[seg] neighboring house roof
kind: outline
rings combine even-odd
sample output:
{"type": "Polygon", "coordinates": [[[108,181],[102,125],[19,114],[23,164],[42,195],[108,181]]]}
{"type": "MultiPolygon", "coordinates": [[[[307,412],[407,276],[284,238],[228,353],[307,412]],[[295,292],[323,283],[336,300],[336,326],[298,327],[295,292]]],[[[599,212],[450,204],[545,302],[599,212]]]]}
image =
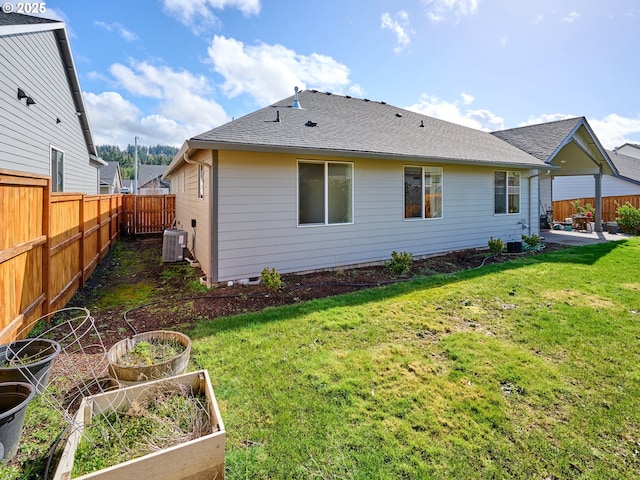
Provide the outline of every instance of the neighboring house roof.
{"type": "Polygon", "coordinates": [[[164,175],[168,175],[183,162],[183,155],[191,149],[215,149],[284,152],[311,155],[337,155],[400,160],[437,161],[449,163],[466,163],[534,168],[542,168],[545,164],[534,157],[488,133],[441,120],[379,102],[310,90],[298,92],[299,108],[294,108],[295,95],[187,140],[164,175]]]}
{"type": "MultiPolygon", "coordinates": [[[[592,160],[607,162],[604,166],[605,173],[610,173],[606,167],[609,167],[615,175],[615,168],[611,163],[607,154],[584,117],[576,117],[567,119],[492,132],[493,135],[534,156],[545,163],[550,164],[561,150],[569,144],[575,141],[578,130],[583,127],[590,139],[590,143],[594,145],[594,151],[598,158],[592,160]]],[[[582,153],[586,153],[582,147],[582,153]]]]}
{"type": "Polygon", "coordinates": [[[116,175],[118,174],[119,168],[119,162],[105,162],[108,164],[100,169],[100,175],[101,181],[103,180],[111,183],[116,175]]]}
{"type": "Polygon", "coordinates": [[[107,165],[99,169],[100,175],[100,182],[101,186],[106,186],[115,187],[119,190],[122,184],[120,170],[118,162],[107,162],[106,161],[107,165]]]}
{"type": "Polygon", "coordinates": [[[169,187],[169,183],[163,181],[161,178],[167,169],[167,165],[140,165],[138,168],[138,184],[139,188],[157,179],[164,187],[169,187]]]}
{"type": "Polygon", "coordinates": [[[59,21],[15,13],[8,13],[0,12],[0,36],[46,31],[53,31],[56,38],[72,96],[87,148],[90,160],[95,166],[100,167],[107,164],[99,157],[92,136],[72,55],[64,23],[59,21]]]}
{"type": "Polygon", "coordinates": [[[636,184],[640,185],[640,159],[619,153],[619,152],[607,150],[609,157],[616,167],[618,171],[618,177],[636,184]]]}

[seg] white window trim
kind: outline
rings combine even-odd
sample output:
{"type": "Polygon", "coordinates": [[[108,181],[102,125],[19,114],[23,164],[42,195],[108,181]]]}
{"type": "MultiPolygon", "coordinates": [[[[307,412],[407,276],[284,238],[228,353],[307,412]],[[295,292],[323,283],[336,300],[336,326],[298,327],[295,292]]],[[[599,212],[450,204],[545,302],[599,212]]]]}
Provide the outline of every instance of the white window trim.
{"type": "Polygon", "coordinates": [[[417,221],[435,221],[444,219],[444,170],[443,166],[422,164],[418,165],[405,164],[402,169],[402,186],[403,194],[402,217],[404,221],[414,222],[417,221]],[[424,202],[424,167],[429,168],[437,168],[440,170],[441,180],[441,205],[442,203],[441,214],[439,217],[424,217],[424,210],[425,207],[424,202]],[[422,191],[421,200],[421,217],[406,217],[405,214],[406,199],[405,194],[405,171],[406,167],[421,168],[421,187],[422,191]]]}
{"type": "Polygon", "coordinates": [[[297,227],[303,228],[326,227],[331,227],[349,225],[353,225],[355,221],[355,168],[353,162],[329,160],[298,159],[296,166],[296,216],[297,227]],[[299,173],[299,164],[306,163],[323,164],[324,166],[324,223],[316,223],[300,224],[300,196],[299,173]],[[337,223],[328,223],[329,210],[328,199],[329,196],[328,191],[328,167],[329,163],[349,165],[351,169],[351,222],[337,223]]]}
{"type": "Polygon", "coordinates": [[[493,216],[512,215],[521,215],[522,209],[522,173],[517,170],[499,170],[495,169],[492,176],[493,194],[493,216]],[[505,183],[505,213],[496,213],[495,192],[495,176],[496,172],[503,172],[506,174],[505,183]],[[509,173],[516,173],[519,178],[518,208],[518,212],[509,212],[509,183],[508,181],[509,177],[509,173]]]}
{"type": "Polygon", "coordinates": [[[66,152],[63,150],[55,146],[50,144],[49,165],[49,175],[51,179],[51,192],[64,192],[65,184],[65,180],[66,174],[65,176],[66,164],[66,152]],[[54,178],[53,174],[52,155],[53,150],[62,153],[62,164],[63,168],[62,181],[62,185],[61,190],[53,190],[54,182],[57,188],[57,178],[54,178]]]}

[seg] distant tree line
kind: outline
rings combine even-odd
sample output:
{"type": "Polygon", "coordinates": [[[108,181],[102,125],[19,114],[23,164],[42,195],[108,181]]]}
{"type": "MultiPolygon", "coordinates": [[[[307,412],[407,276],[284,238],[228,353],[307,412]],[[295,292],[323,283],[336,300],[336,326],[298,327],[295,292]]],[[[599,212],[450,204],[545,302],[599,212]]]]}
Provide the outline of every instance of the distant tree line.
{"type": "MultiPolygon", "coordinates": [[[[97,152],[99,157],[108,162],[118,162],[120,166],[122,177],[124,179],[133,179],[134,173],[135,145],[129,145],[123,151],[118,145],[97,145],[97,152]]],[[[143,164],[148,165],[168,165],[177,153],[179,149],[175,147],[163,145],[150,146],[150,147],[138,145],[138,159],[139,165],[143,164]]]]}

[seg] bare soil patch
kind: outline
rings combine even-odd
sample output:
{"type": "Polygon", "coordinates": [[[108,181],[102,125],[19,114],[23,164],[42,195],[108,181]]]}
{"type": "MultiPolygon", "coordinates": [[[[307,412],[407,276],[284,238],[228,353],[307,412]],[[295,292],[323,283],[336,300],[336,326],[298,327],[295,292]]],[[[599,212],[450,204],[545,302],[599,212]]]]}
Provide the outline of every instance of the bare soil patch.
{"type": "MultiPolygon", "coordinates": [[[[217,318],[241,313],[259,311],[265,308],[297,303],[312,299],[327,297],[407,280],[420,276],[442,273],[452,273],[485,265],[505,262],[524,255],[536,255],[541,252],[529,252],[517,255],[509,254],[490,255],[488,249],[471,249],[458,251],[414,261],[409,272],[401,275],[394,274],[389,267],[375,266],[300,274],[282,275],[283,285],[275,292],[260,284],[220,286],[205,292],[196,292],[193,288],[194,281],[204,274],[197,268],[185,267],[185,263],[161,263],[162,247],[162,235],[131,237],[122,239],[122,250],[136,253],[135,258],[143,264],[123,268],[118,258],[111,252],[96,270],[83,289],[79,290],[73,298],[69,306],[80,306],[89,308],[94,318],[104,344],[108,348],[118,341],[134,334],[148,331],[165,329],[187,332],[197,320],[213,320],[217,318]],[[152,284],[156,290],[149,301],[135,306],[105,309],[98,307],[100,297],[110,289],[125,285],[135,286],[152,284]],[[166,275],[168,270],[182,269],[175,275],[166,275]]],[[[559,244],[547,243],[542,253],[566,247],[559,244]]]]}

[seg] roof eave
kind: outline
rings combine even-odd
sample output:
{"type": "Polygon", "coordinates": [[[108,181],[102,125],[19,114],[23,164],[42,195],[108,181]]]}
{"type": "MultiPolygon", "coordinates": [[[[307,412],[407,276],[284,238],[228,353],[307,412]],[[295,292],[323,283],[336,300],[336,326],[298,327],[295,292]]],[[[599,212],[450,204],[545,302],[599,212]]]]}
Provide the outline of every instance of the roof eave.
{"type": "MultiPolygon", "coordinates": [[[[476,165],[508,167],[547,170],[556,170],[560,168],[540,161],[536,163],[518,162],[505,162],[468,158],[458,158],[440,157],[424,155],[407,155],[396,153],[389,153],[333,149],[329,149],[298,147],[289,147],[273,145],[224,142],[216,142],[190,139],[186,142],[175,158],[181,157],[185,153],[191,153],[197,150],[218,150],[241,151],[324,156],[336,156],[352,158],[366,158],[386,160],[395,160],[424,162],[425,161],[435,161],[446,164],[476,165]]],[[[175,170],[177,165],[170,169],[175,170]]]]}
{"type": "Polygon", "coordinates": [[[66,30],[63,22],[60,27],[55,29],[54,33],[60,49],[65,71],[73,99],[76,112],[85,141],[89,155],[97,156],[97,149],[93,140],[81,90],[66,30]]]}

